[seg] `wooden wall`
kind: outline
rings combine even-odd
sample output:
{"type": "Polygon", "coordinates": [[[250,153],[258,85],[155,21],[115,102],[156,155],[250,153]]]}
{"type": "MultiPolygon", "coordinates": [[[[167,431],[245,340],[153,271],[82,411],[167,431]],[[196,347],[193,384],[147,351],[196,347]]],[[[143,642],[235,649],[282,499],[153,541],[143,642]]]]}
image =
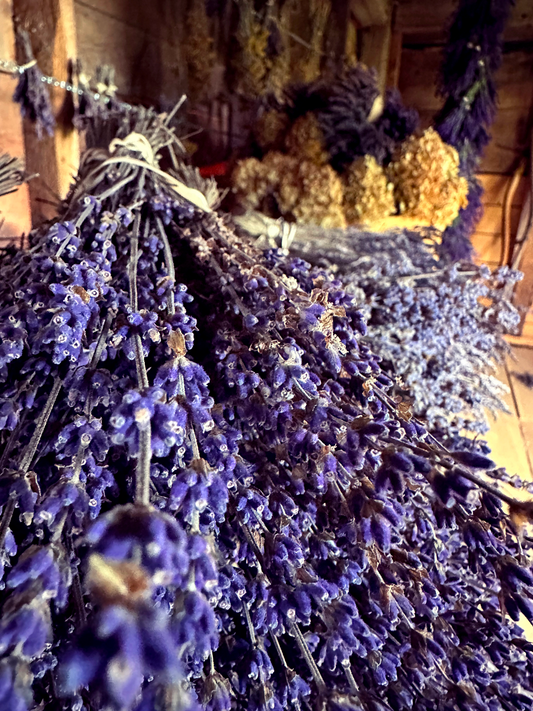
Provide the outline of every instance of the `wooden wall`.
{"type": "MultiPolygon", "coordinates": [[[[0,72],[0,152],[6,152],[14,156],[24,157],[24,147],[22,125],[19,108],[12,101],[12,96],[16,85],[12,76],[0,72]]],[[[31,226],[28,190],[27,186],[22,186],[18,191],[7,196],[0,197],[0,244],[19,238],[22,233],[27,233],[31,226]]],[[[11,0],[0,0],[0,58],[8,60],[15,60],[15,46],[12,22],[12,9],[11,0]]]]}

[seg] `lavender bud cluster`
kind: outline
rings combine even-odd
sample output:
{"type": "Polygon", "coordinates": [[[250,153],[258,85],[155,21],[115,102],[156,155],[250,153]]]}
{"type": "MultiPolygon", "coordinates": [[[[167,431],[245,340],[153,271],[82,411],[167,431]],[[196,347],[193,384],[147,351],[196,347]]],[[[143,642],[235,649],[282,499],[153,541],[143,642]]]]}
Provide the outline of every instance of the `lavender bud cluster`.
{"type": "MultiPolygon", "coordinates": [[[[401,410],[391,393],[393,382],[366,340],[366,320],[356,298],[328,273],[274,249],[264,253],[236,233],[229,218],[193,207],[173,192],[164,178],[127,159],[120,164],[84,162],[62,219],[32,236],[31,247],[0,263],[0,323],[9,333],[0,371],[0,396],[13,410],[0,429],[0,571],[0,702],[19,711],[60,708],[79,711],[182,709],[220,711],[252,709],[381,710],[529,709],[533,695],[533,649],[518,626],[522,615],[533,620],[533,576],[530,570],[531,539],[515,527],[531,513],[529,504],[515,501],[484,476],[496,466],[480,453],[442,448],[418,419],[401,410]]],[[[140,111],[122,119],[117,138],[141,131],[156,152],[172,142],[165,121],[140,111]]],[[[125,159],[132,155],[124,145],[118,151],[125,159]]]]}

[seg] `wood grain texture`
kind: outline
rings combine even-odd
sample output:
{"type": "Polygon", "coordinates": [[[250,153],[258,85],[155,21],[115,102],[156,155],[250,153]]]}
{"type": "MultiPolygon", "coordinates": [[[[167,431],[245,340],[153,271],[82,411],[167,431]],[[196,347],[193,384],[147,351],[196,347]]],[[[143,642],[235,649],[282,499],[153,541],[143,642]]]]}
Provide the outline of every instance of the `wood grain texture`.
{"type": "MultiPolygon", "coordinates": [[[[484,205],[496,205],[501,207],[503,204],[506,190],[510,180],[509,176],[503,174],[493,173],[481,173],[476,176],[484,189],[483,200],[484,205]]],[[[527,181],[523,176],[513,197],[513,205],[521,207],[525,198],[528,187],[527,181]]]]}
{"type": "Polygon", "coordinates": [[[523,333],[528,311],[533,305],[533,227],[531,227],[522,251],[518,269],[524,273],[524,278],[516,286],[514,292],[513,303],[522,313],[520,333],[523,333]]]}
{"type": "Polygon", "coordinates": [[[387,24],[376,26],[367,27],[361,31],[361,44],[360,59],[362,63],[377,70],[378,87],[382,93],[386,87],[391,45],[391,27],[390,20],[387,24]]]}
{"type": "Polygon", "coordinates": [[[529,348],[523,348],[515,347],[508,362],[508,369],[517,410],[519,417],[523,420],[529,420],[533,423],[533,389],[529,388],[514,376],[529,373],[533,375],[533,350],[529,348]]]}
{"type": "Polygon", "coordinates": [[[180,47],[182,42],[185,11],[185,0],[155,0],[149,3],[133,2],[126,0],[75,0],[78,52],[87,73],[93,75],[98,64],[109,63],[116,69],[115,81],[120,96],[134,103],[154,104],[167,108],[175,102],[183,92],[186,80],[185,64],[180,47]]]}
{"type": "MultiPolygon", "coordinates": [[[[30,197],[33,226],[55,215],[57,208],[42,201],[57,200],[65,197],[79,164],[79,143],[78,134],[71,124],[72,109],[71,98],[62,88],[50,89],[53,110],[56,117],[56,128],[53,136],[38,139],[33,125],[28,121],[24,121],[24,134],[27,169],[40,176],[30,183],[30,197]]],[[[29,33],[35,57],[42,72],[61,80],[68,80],[68,63],[77,56],[73,0],[42,0],[37,4],[29,0],[14,0],[13,4],[15,32],[18,28],[29,33]]],[[[27,61],[21,56],[18,61],[27,61]]]]}
{"type": "Polygon", "coordinates": [[[391,6],[390,0],[351,0],[350,9],[360,28],[365,28],[370,26],[383,25],[387,23],[390,16],[391,6]]]}
{"type": "Polygon", "coordinates": [[[511,384],[505,366],[498,368],[497,377],[510,389],[504,400],[511,413],[500,413],[495,417],[489,416],[491,427],[488,433],[484,436],[491,449],[491,458],[500,466],[504,466],[511,475],[517,474],[521,477],[529,480],[533,478],[533,473],[530,468],[528,456],[520,425],[520,419],[517,412],[511,388],[511,384]]]}
{"type": "MultiPolygon", "coordinates": [[[[397,26],[407,35],[409,42],[444,42],[448,25],[456,4],[455,0],[442,0],[437,3],[429,3],[425,0],[401,0],[398,7],[397,26]]],[[[533,3],[529,0],[516,0],[504,36],[507,41],[524,41],[533,38],[533,3]]]]}
{"type": "MultiPolygon", "coordinates": [[[[8,74],[0,73],[0,151],[24,159],[24,143],[22,125],[19,108],[12,100],[13,93],[16,85],[16,80],[8,74]]],[[[18,239],[22,233],[27,233],[31,226],[28,186],[24,185],[15,192],[0,198],[0,239],[3,244],[14,239],[18,239]]],[[[15,61],[15,47],[12,17],[12,5],[11,0],[0,0],[0,58],[15,61]]]]}

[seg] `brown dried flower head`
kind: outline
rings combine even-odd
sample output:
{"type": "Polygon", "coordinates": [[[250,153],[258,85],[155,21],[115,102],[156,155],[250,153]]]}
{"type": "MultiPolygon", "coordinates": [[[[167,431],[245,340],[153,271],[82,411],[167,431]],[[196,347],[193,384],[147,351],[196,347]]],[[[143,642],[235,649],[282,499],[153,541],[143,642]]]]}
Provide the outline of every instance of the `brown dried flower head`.
{"type": "Polygon", "coordinates": [[[298,118],[291,127],[286,138],[286,148],[289,154],[314,163],[319,166],[324,165],[329,162],[329,156],[324,146],[323,134],[317,119],[313,113],[310,112],[298,118]]]}
{"type": "Polygon", "coordinates": [[[344,210],[348,224],[370,222],[395,214],[394,186],[388,180],[385,171],[372,156],[367,155],[356,160],[348,167],[343,176],[344,190],[344,210]]]}
{"type": "Polygon", "coordinates": [[[438,133],[430,127],[420,136],[412,136],[402,143],[394,161],[389,165],[388,174],[395,187],[395,197],[401,213],[433,225],[442,230],[449,226],[457,216],[460,209],[467,205],[468,184],[466,178],[459,176],[459,156],[454,148],[444,143],[438,133]]]}

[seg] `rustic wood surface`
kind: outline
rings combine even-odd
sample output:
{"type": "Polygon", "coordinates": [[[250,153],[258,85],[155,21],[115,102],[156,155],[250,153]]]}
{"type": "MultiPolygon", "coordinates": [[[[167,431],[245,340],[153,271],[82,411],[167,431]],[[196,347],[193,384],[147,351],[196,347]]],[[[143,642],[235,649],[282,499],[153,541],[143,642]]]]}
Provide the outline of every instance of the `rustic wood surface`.
{"type": "MultiPolygon", "coordinates": [[[[11,100],[16,86],[16,79],[10,75],[0,72],[0,152],[6,152],[15,157],[24,158],[24,143],[19,107],[11,100]]],[[[19,238],[21,234],[28,232],[31,226],[29,208],[28,186],[24,184],[16,192],[0,198],[0,244],[19,238]]],[[[11,0],[0,0],[0,58],[15,61],[15,47],[13,27],[11,19],[12,13],[12,7],[11,0]]]]}
{"type": "MultiPolygon", "coordinates": [[[[57,210],[54,203],[65,197],[79,164],[79,136],[72,126],[72,96],[63,89],[50,87],[52,105],[57,124],[53,136],[38,138],[34,126],[28,121],[24,121],[24,133],[26,164],[29,171],[39,176],[30,182],[30,196],[32,223],[36,225],[56,214],[57,210]]],[[[69,62],[77,57],[73,0],[42,0],[37,4],[31,0],[13,0],[14,28],[29,32],[33,51],[42,72],[59,80],[69,81],[68,68],[69,62]]],[[[28,61],[23,57],[17,56],[19,62],[28,61]]]]}

